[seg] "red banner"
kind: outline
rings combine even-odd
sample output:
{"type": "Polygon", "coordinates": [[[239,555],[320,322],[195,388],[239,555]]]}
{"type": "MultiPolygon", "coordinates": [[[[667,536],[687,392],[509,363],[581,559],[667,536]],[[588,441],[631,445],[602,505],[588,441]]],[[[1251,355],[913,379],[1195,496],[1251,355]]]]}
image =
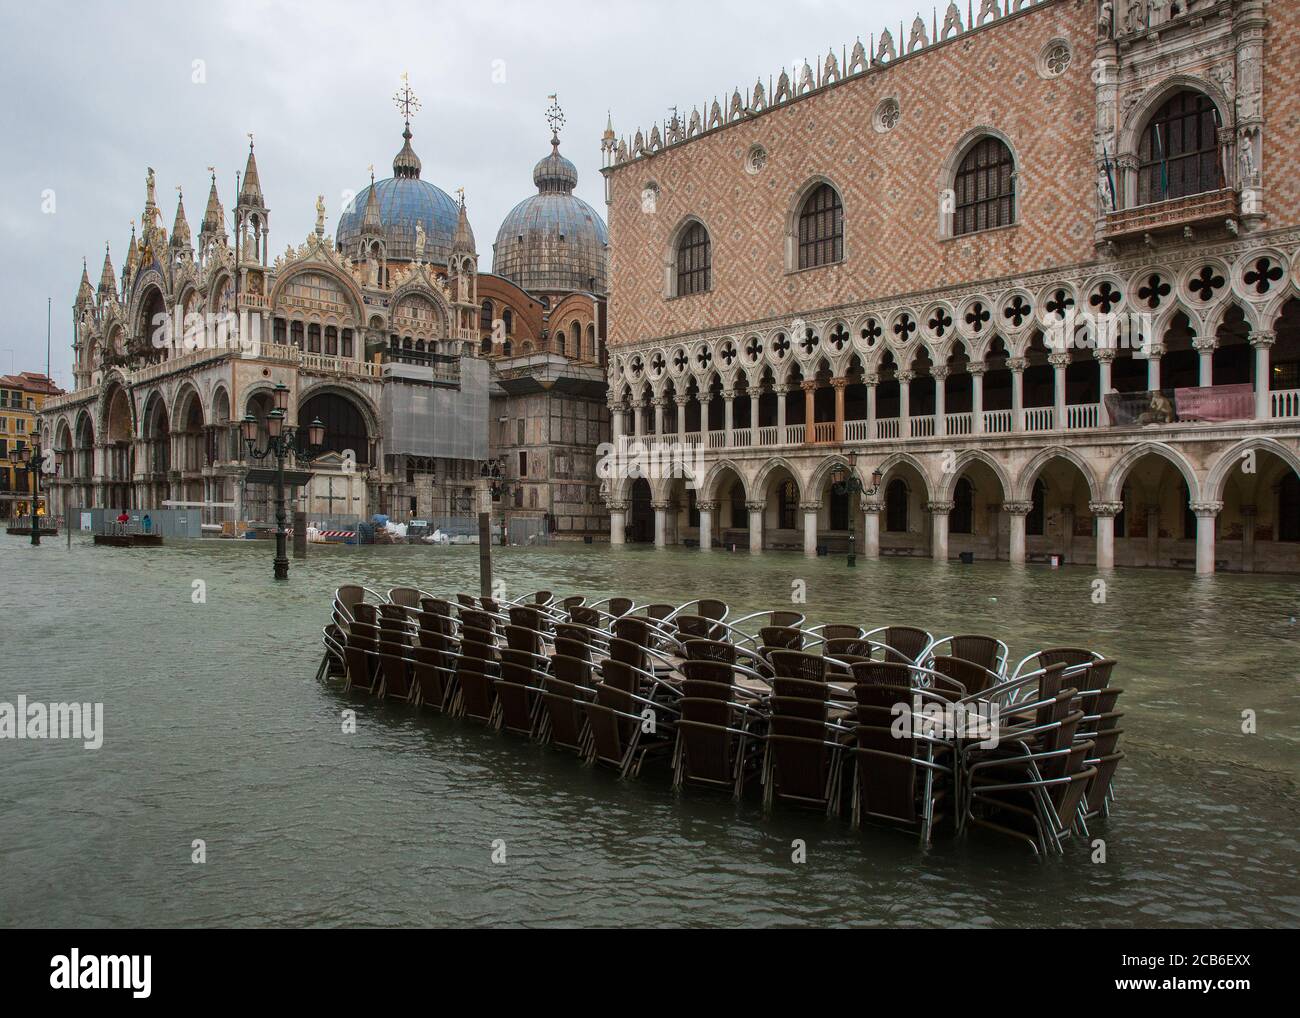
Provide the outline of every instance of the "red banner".
{"type": "Polygon", "coordinates": [[[1215,422],[1253,418],[1254,414],[1254,390],[1250,383],[1180,388],[1175,389],[1175,405],[1178,420],[1215,422]]]}

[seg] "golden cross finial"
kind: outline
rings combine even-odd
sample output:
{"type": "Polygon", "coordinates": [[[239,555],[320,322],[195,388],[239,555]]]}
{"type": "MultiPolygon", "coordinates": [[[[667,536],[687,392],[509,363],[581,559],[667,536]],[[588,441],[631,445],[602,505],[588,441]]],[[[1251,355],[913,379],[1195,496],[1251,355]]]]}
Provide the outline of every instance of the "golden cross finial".
{"type": "Polygon", "coordinates": [[[558,103],[557,94],[550,94],[547,98],[551,101],[551,105],[547,108],[546,117],[548,123],[552,130],[553,138],[558,140],[559,131],[562,129],[565,123],[565,118],[561,108],[558,103]]]}
{"type": "Polygon", "coordinates": [[[250,141],[250,148],[254,147],[253,146],[253,141],[254,137],[252,132],[248,132],[247,135],[250,141]]]}
{"type": "Polygon", "coordinates": [[[398,110],[402,113],[405,120],[409,122],[410,117],[420,109],[420,102],[409,85],[407,75],[404,71],[402,75],[403,86],[394,96],[394,102],[398,110]]]}

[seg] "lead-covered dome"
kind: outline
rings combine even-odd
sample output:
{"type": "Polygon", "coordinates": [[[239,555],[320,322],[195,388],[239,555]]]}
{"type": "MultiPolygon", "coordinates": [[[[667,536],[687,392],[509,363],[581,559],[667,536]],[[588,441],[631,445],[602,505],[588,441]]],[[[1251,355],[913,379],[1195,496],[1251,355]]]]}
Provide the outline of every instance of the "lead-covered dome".
{"type": "Polygon", "coordinates": [[[346,255],[352,255],[359,239],[365,231],[365,214],[373,189],[385,237],[387,258],[391,260],[414,260],[417,223],[423,223],[426,236],[423,257],[424,262],[444,264],[448,262],[459,215],[458,203],[434,184],[420,179],[421,161],[410,146],[411,134],[408,123],[403,133],[404,144],[392,163],[395,176],[369,184],[356,195],[349,210],[340,215],[336,232],[336,245],[346,255]]]}
{"type": "Polygon", "coordinates": [[[552,152],[535,165],[533,177],[539,192],[519,203],[504,219],[494,245],[493,272],[532,292],[575,291],[606,293],[608,233],[604,222],[592,207],[572,194],[578,178],[574,164],[558,153],[559,138],[552,135],[552,152]]]}

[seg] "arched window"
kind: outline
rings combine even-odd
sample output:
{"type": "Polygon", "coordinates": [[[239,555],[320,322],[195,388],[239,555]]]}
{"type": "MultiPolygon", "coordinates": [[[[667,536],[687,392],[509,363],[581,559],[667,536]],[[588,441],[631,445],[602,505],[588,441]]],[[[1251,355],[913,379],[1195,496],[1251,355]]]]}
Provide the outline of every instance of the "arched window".
{"type": "Polygon", "coordinates": [[[977,142],[961,161],[954,180],[954,208],[953,235],[962,235],[1013,224],[1015,218],[1014,179],[1014,161],[1010,151],[1000,139],[988,136],[977,142]]]}
{"type": "Polygon", "coordinates": [[[953,499],[954,505],[949,517],[949,531],[953,534],[973,534],[973,487],[971,483],[966,477],[961,477],[955,486],[953,499]]]}
{"type": "Polygon", "coordinates": [[[843,210],[839,194],[832,186],[823,183],[808,196],[800,211],[798,223],[798,268],[802,269],[840,262],[843,258],[843,210]]]}
{"type": "Polygon", "coordinates": [[[505,334],[508,336],[512,334],[513,326],[513,316],[511,308],[505,308],[502,312],[502,318],[505,334]]]}
{"type": "Polygon", "coordinates": [[[575,357],[581,357],[581,329],[578,322],[574,321],[571,325],[571,339],[572,343],[571,354],[575,357]]]}
{"type": "Polygon", "coordinates": [[[1026,518],[1026,535],[1042,536],[1044,532],[1045,512],[1045,487],[1044,482],[1040,479],[1035,481],[1032,489],[1031,500],[1032,509],[1026,518]]]}
{"type": "Polygon", "coordinates": [[[304,326],[301,321],[295,321],[291,323],[290,332],[292,345],[300,349],[303,347],[304,326]]]}
{"type": "Polygon", "coordinates": [[[908,491],[905,482],[897,478],[890,482],[886,489],[886,532],[903,533],[908,530],[908,491]]]}
{"type": "Polygon", "coordinates": [[[481,329],[488,330],[492,330],[494,316],[493,305],[490,300],[484,300],[481,307],[480,324],[481,329]]]}
{"type": "Polygon", "coordinates": [[[1153,116],[1143,134],[1139,147],[1138,203],[1145,204],[1178,198],[1219,189],[1223,183],[1218,141],[1217,111],[1207,96],[1200,92],[1185,90],[1171,97],[1153,116]]]}
{"type": "Polygon", "coordinates": [[[734,483],[731,489],[729,497],[731,512],[731,525],[732,529],[749,530],[749,520],[744,489],[740,483],[734,483]]]}
{"type": "Polygon", "coordinates": [[[701,222],[693,222],[685,231],[679,240],[676,253],[676,294],[680,296],[705,292],[711,288],[711,242],[707,231],[701,222]]]}
{"type": "Polygon", "coordinates": [[[327,326],[325,330],[325,346],[324,351],[327,355],[336,356],[338,353],[338,335],[336,327],[332,326],[327,326]]]}
{"type": "Polygon", "coordinates": [[[586,335],[587,342],[586,346],[588,359],[595,361],[597,358],[595,329],[594,325],[588,325],[586,335]]]}
{"type": "Polygon", "coordinates": [[[780,486],[778,490],[778,528],[792,530],[797,528],[798,489],[793,479],[787,479],[780,486]]]}
{"type": "Polygon", "coordinates": [[[308,338],[308,352],[320,354],[321,350],[321,328],[319,324],[313,323],[308,326],[307,334],[308,338]]]}
{"type": "Polygon", "coordinates": [[[1288,471],[1278,486],[1278,541],[1300,541],[1300,477],[1293,471],[1288,471]]]}
{"type": "Polygon", "coordinates": [[[556,330],[554,338],[554,348],[556,352],[562,355],[566,352],[566,328],[562,326],[556,330]]]}

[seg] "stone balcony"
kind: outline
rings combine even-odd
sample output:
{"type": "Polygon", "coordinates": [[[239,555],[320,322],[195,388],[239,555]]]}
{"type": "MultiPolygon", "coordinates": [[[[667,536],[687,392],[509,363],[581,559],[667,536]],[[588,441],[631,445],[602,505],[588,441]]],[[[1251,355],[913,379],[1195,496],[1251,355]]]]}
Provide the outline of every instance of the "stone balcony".
{"type": "Polygon", "coordinates": [[[1223,227],[1235,221],[1239,214],[1239,202],[1236,190],[1224,189],[1139,206],[1107,213],[1102,231],[1103,240],[1112,241],[1165,233],[1199,227],[1223,227]]]}

